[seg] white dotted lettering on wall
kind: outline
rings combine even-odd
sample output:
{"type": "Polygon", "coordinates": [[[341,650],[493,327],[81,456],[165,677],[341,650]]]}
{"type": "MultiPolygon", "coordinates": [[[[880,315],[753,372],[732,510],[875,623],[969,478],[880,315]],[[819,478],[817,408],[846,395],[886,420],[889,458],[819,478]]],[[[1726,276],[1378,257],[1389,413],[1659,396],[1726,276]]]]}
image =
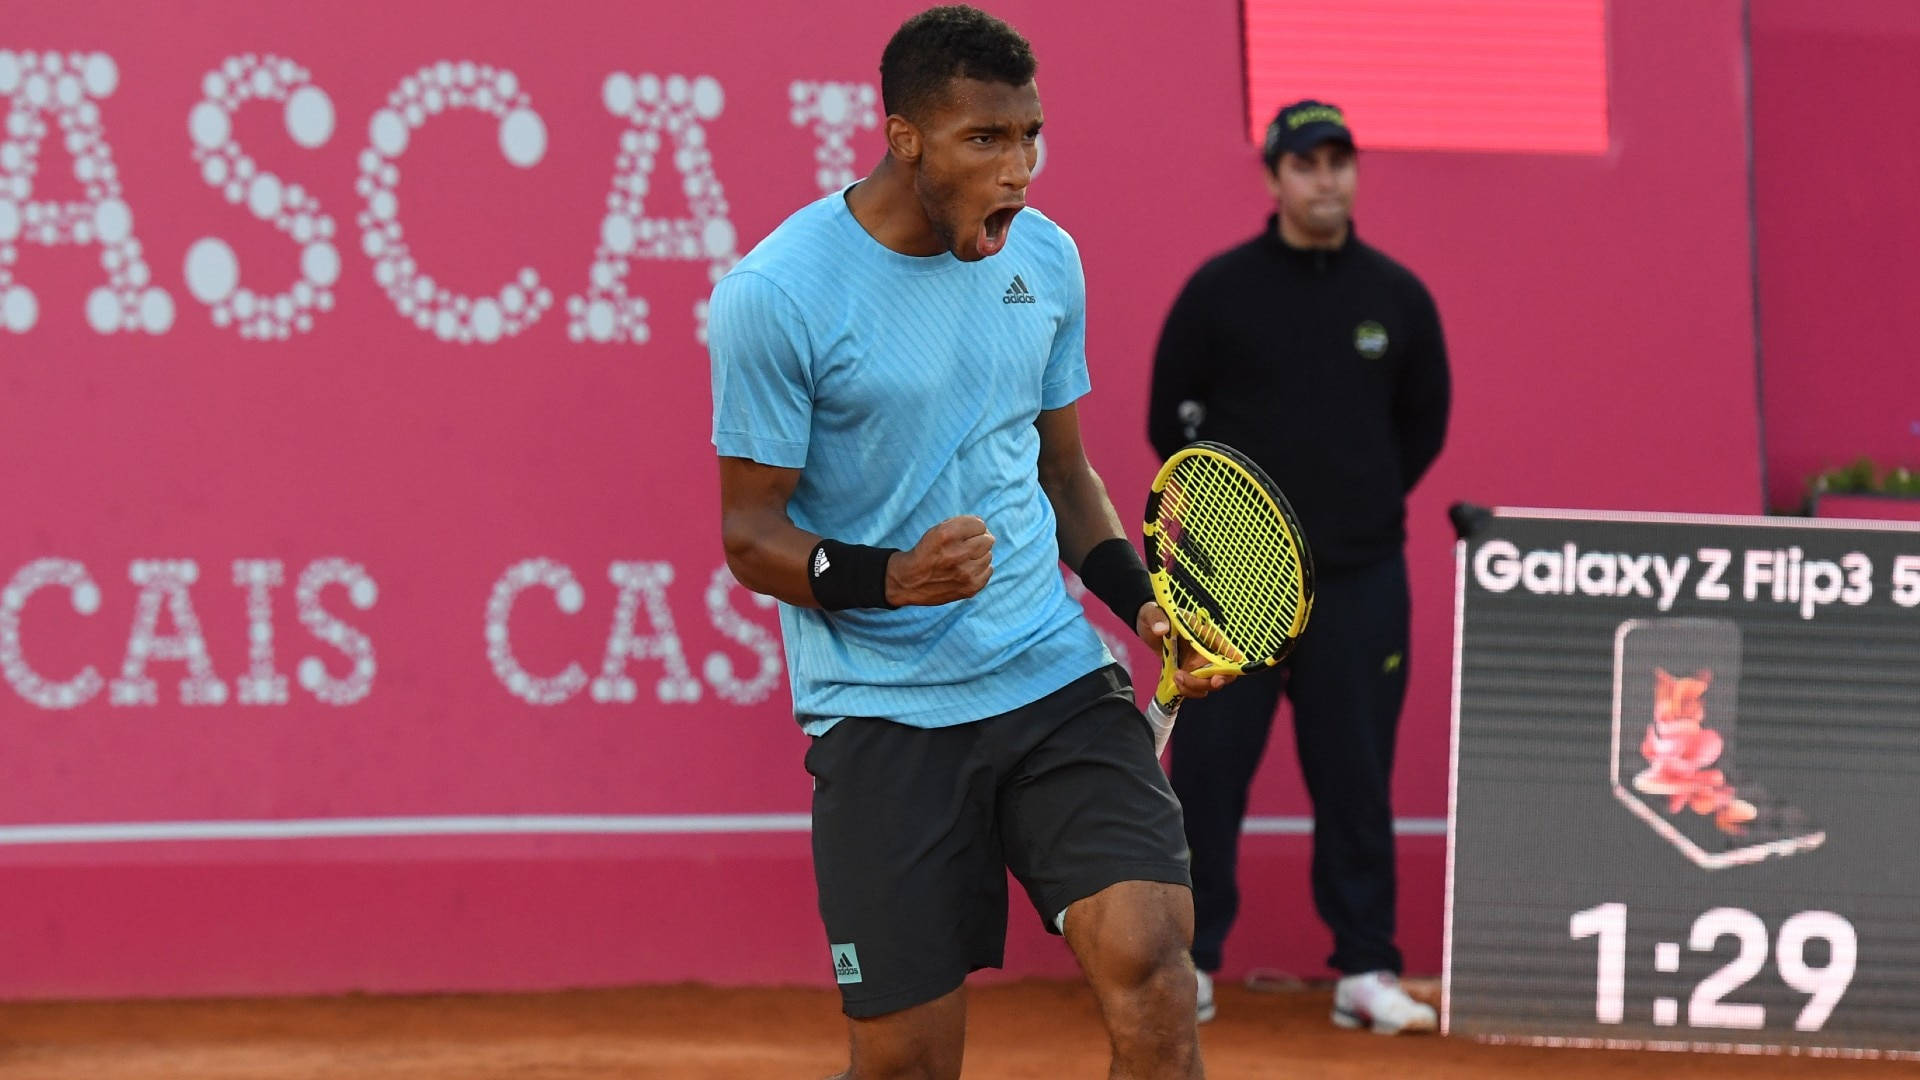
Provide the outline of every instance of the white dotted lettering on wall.
{"type": "Polygon", "coordinates": [[[156,684],[145,674],[148,661],[185,662],[188,674],[178,685],[182,705],[222,705],[227,699],[227,687],[214,675],[201,627],[189,596],[189,589],[198,579],[198,566],[193,560],[134,560],[129,567],[129,579],[140,588],[121,674],[110,685],[110,703],[119,706],[150,706],[158,703],[156,684]],[[163,602],[174,627],[174,634],[162,635],[156,631],[163,602]]]}
{"type": "MultiPolygon", "coordinates": [[[[715,173],[704,124],[718,118],[725,104],[722,86],[713,77],[614,73],[603,84],[603,103],[610,113],[629,122],[622,134],[586,294],[568,297],[568,336],[574,341],[645,343],[649,337],[647,300],[628,291],[626,279],[634,259],[706,262],[710,284],[718,281],[739,259],[736,233],[722,186],[715,173]],[[643,210],[659,157],[669,144],[690,216],[678,219],[648,218],[643,210]]],[[[696,338],[704,345],[708,302],[704,297],[695,303],[696,338]]]]}
{"type": "Polygon", "coordinates": [[[744,705],[754,704],[766,699],[780,681],[784,668],[779,641],[765,627],[741,615],[732,605],[732,596],[743,593],[753,605],[763,610],[774,609],[778,603],[773,597],[743,590],[724,563],[716,570],[709,583],[705,598],[711,623],[720,634],[750,649],[758,661],[758,670],[749,680],[737,677],[732,659],[718,650],[707,655],[703,664],[703,675],[723,700],[744,705]]]}
{"type": "Polygon", "coordinates": [[[40,589],[51,586],[67,589],[73,612],[88,617],[98,612],[102,594],[81,563],[63,559],[41,558],[21,568],[0,594],[0,670],[20,698],[42,709],[71,709],[90,700],[99,692],[104,682],[98,671],[89,664],[73,677],[61,682],[49,681],[27,664],[20,636],[20,618],[30,598],[40,589]]]}
{"type": "Polygon", "coordinates": [[[850,141],[857,131],[876,129],[879,123],[878,92],[872,84],[796,81],[790,85],[791,119],[794,126],[811,129],[817,139],[815,181],[822,194],[829,194],[846,187],[854,181],[855,152],[850,141]]]}
{"type": "Polygon", "coordinates": [[[662,562],[612,562],[608,577],[620,590],[601,673],[590,685],[594,701],[628,703],[636,700],[637,684],[624,673],[629,660],[660,660],[666,670],[655,685],[657,701],[666,704],[698,702],[702,686],[690,673],[664,590],[674,577],[672,565],[662,562]],[[636,633],[635,621],[643,597],[652,634],[643,636],[636,633]]]}
{"type": "Polygon", "coordinates": [[[398,164],[414,133],[436,114],[451,108],[473,109],[496,117],[499,152],[515,167],[530,168],[542,161],[547,150],[545,126],[513,72],[467,61],[441,61],[404,78],[369,124],[370,148],[360,155],[357,188],[366,205],[358,217],[364,253],[373,261],[375,279],[402,317],[445,342],[486,344],[518,334],[538,321],[554,300],[534,269],[524,268],[493,295],[477,297],[456,294],[420,270],[412,254],[399,219],[398,164]]]}
{"type": "Polygon", "coordinates": [[[12,276],[20,245],[97,245],[110,283],[94,288],[84,304],[87,321],[97,333],[166,333],[176,315],[172,296],[152,281],[101,123],[97,102],[111,95],[118,83],[117,67],[111,57],[98,53],[38,53],[0,50],[0,100],[8,103],[5,130],[0,132],[0,332],[25,333],[36,324],[41,306],[35,293],[12,276]],[[35,201],[32,196],[40,149],[49,132],[49,116],[58,125],[84,198],[71,201],[35,201]]]}
{"type": "Polygon", "coordinates": [[[485,632],[488,659],[500,683],[520,699],[534,705],[556,705],[576,695],[589,680],[581,665],[572,662],[556,676],[541,677],[530,674],[518,661],[511,649],[510,620],[516,598],[526,589],[539,586],[553,593],[558,610],[569,615],[577,614],[584,605],[584,592],[571,570],[564,565],[545,558],[531,558],[515,564],[495,583],[486,609],[485,632]]]}
{"type": "Polygon", "coordinates": [[[263,295],[241,285],[240,263],[229,244],[216,236],[201,237],[188,248],[183,269],[189,292],[208,309],[213,325],[234,328],[244,339],[279,340],[311,330],[317,314],[331,309],[341,261],[335,242],[336,223],[311,193],[258,166],[233,137],[232,116],[249,101],[283,102],[282,121],[291,141],[309,150],[324,145],[332,136],[335,120],[332,101],[303,68],[279,56],[232,56],[202,79],[203,99],[190,111],[188,123],[193,158],[205,183],[299,245],[300,276],[294,285],[276,294],[263,295]]]}
{"type": "Polygon", "coordinates": [[[377,583],[360,565],[341,558],[318,559],[303,571],[296,587],[299,620],[317,639],[344,654],[351,666],[344,678],[332,675],[323,659],[312,655],[302,659],[296,669],[299,684],[324,704],[348,706],[369,694],[378,668],[372,643],[366,634],[342,622],[323,607],[319,596],[329,586],[343,586],[350,604],[361,611],[369,610],[378,599],[377,583]]]}
{"type": "Polygon", "coordinates": [[[271,590],[284,584],[283,564],[277,560],[242,560],[233,563],[233,583],[247,590],[249,671],[235,680],[236,696],[240,705],[284,705],[289,699],[287,679],[275,670],[274,659],[271,590]]]}

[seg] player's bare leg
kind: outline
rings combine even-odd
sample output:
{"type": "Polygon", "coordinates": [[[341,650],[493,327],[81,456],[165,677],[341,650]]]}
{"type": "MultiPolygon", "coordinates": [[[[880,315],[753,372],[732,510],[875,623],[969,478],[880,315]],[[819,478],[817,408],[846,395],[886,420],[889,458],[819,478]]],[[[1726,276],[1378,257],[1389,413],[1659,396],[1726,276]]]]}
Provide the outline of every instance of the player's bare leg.
{"type": "Polygon", "coordinates": [[[849,1069],[828,1080],[957,1080],[961,1073],[964,1046],[966,1007],[964,986],[933,1001],[874,1018],[849,1020],[851,1061],[849,1069]]]}
{"type": "Polygon", "coordinates": [[[1193,934],[1192,892],[1183,886],[1154,882],[1122,882],[1069,906],[1063,933],[1094,990],[1110,1039],[1113,1057],[1109,1075],[1114,1080],[1196,1080],[1204,1075],[1199,1054],[1195,1008],[1196,984],[1188,954],[1193,934]]]}

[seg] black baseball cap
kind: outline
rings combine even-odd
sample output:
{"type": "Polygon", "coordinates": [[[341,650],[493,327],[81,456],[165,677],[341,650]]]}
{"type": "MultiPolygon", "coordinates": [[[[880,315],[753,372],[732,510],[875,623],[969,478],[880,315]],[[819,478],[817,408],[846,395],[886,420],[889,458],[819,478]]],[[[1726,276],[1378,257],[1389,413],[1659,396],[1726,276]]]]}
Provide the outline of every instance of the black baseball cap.
{"type": "Polygon", "coordinates": [[[1344,114],[1337,106],[1311,99],[1305,99],[1281,107],[1267,129],[1263,147],[1263,159],[1270,170],[1284,153],[1306,154],[1323,143],[1338,142],[1352,149],[1354,142],[1344,114]]]}

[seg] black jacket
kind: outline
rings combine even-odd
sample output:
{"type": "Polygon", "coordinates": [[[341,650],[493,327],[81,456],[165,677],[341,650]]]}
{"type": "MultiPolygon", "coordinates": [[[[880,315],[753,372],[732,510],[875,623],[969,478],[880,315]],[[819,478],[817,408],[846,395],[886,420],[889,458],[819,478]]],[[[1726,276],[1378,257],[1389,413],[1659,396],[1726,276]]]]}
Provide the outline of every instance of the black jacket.
{"type": "Polygon", "coordinates": [[[1430,295],[1413,273],[1351,234],[1338,250],[1304,250],[1283,243],[1272,216],[1261,235],[1208,261],[1190,279],[1169,313],[1156,351],[1148,420],[1149,439],[1163,459],[1195,438],[1223,442],[1249,455],[1270,474],[1299,515],[1319,570],[1365,566],[1397,555],[1404,543],[1405,497],[1435,459],[1443,445],[1449,408],[1450,377],[1438,314],[1430,295]]]}

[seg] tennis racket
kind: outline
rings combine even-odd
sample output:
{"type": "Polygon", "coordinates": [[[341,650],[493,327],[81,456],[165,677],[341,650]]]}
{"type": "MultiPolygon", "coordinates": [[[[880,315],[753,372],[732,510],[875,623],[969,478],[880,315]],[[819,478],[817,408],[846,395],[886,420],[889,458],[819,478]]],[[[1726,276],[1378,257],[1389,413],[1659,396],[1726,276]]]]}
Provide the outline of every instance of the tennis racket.
{"type": "Polygon", "coordinates": [[[1163,669],[1149,713],[1159,749],[1170,732],[1182,700],[1174,679],[1182,638],[1208,661],[1191,675],[1207,679],[1216,674],[1245,673],[1279,664],[1292,650],[1306,626],[1313,602],[1313,570],[1310,552],[1296,515],[1276,485],[1253,461],[1227,445],[1202,441],[1183,447],[1164,463],[1153,482],[1144,515],[1145,554],[1155,597],[1172,626],[1163,643],[1163,669]]]}

